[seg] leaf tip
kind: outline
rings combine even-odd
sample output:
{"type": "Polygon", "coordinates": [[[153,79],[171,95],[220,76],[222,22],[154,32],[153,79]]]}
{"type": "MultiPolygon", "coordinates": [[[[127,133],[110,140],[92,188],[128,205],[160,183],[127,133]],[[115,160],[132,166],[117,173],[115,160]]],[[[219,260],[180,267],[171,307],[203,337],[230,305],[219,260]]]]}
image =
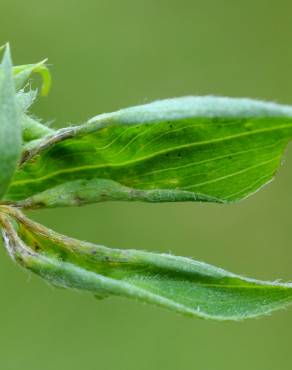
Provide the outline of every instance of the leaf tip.
{"type": "Polygon", "coordinates": [[[7,66],[12,68],[11,54],[11,50],[9,42],[8,42],[0,47],[0,52],[4,51],[3,52],[2,65],[5,64],[7,66]]]}
{"type": "Polygon", "coordinates": [[[45,59],[35,65],[34,72],[39,73],[41,76],[43,81],[41,91],[41,95],[43,96],[47,96],[51,88],[52,82],[52,80],[50,72],[47,65],[48,58],[45,58],[45,59]]]}

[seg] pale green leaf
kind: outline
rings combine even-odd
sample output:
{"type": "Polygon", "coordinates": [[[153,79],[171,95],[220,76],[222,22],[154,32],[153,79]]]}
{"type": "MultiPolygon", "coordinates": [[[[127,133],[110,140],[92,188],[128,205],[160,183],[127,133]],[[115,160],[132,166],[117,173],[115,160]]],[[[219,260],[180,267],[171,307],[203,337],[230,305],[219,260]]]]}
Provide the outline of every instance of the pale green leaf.
{"type": "Polygon", "coordinates": [[[0,66],[0,198],[2,198],[6,191],[13,176],[20,158],[22,144],[21,135],[20,116],[17,103],[12,72],[12,65],[9,46],[7,45],[5,49],[3,60],[0,66]]]}
{"type": "Polygon", "coordinates": [[[23,141],[26,143],[37,140],[53,133],[53,130],[47,126],[43,124],[36,119],[32,117],[25,114],[22,117],[21,123],[22,127],[23,141]]]}
{"type": "Polygon", "coordinates": [[[110,296],[117,296],[129,298],[163,307],[185,315],[217,320],[240,320],[260,316],[285,307],[292,303],[292,285],[288,283],[268,282],[246,278],[189,258],[178,257],[167,254],[158,254],[134,250],[127,250],[111,249],[101,246],[79,241],[56,233],[24,217],[19,211],[13,210],[7,211],[16,218],[18,225],[16,230],[8,219],[2,215],[0,220],[4,229],[4,239],[8,250],[18,263],[37,274],[57,287],[68,288],[92,293],[100,299],[110,296]]]}

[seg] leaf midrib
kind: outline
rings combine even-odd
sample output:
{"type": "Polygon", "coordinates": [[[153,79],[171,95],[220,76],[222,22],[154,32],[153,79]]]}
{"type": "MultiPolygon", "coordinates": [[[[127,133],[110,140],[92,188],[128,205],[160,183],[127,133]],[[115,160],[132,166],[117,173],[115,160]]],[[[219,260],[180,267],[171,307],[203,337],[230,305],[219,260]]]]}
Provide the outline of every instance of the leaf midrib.
{"type": "Polygon", "coordinates": [[[211,144],[240,138],[254,135],[260,133],[270,132],[284,129],[288,128],[292,128],[292,123],[288,125],[283,125],[275,127],[263,129],[255,130],[251,132],[244,132],[239,134],[227,136],[223,138],[219,138],[211,140],[207,140],[203,141],[186,144],[170,148],[166,150],[159,151],[148,156],[143,157],[133,160],[128,161],[121,163],[113,163],[98,165],[89,165],[76,167],[67,169],[63,169],[59,171],[56,171],[45,176],[36,178],[35,179],[19,180],[13,181],[12,186],[16,186],[23,185],[40,181],[46,180],[61,174],[78,172],[78,171],[111,167],[122,167],[133,164],[153,158],[159,155],[165,154],[176,150],[211,144]]]}

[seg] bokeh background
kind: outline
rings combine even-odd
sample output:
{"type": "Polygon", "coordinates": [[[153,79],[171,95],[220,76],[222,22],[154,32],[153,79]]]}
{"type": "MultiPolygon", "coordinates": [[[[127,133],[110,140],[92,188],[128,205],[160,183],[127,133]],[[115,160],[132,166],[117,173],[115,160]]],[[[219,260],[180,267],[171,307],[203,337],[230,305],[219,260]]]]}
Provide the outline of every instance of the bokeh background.
{"type": "MultiPolygon", "coordinates": [[[[39,101],[33,112],[58,127],[71,123],[79,123],[96,114],[161,98],[192,94],[196,95],[211,94],[259,98],[292,104],[292,0],[49,0],[1,0],[0,43],[11,42],[15,64],[30,63],[49,57],[54,82],[50,97],[39,101]]],[[[97,301],[89,295],[54,289],[36,277],[30,276],[12,263],[2,248],[0,254],[0,367],[5,370],[38,369],[167,370],[195,369],[214,370],[260,370],[291,369],[292,355],[292,309],[275,313],[272,317],[238,323],[215,323],[182,317],[164,310],[117,298],[97,301]]],[[[237,205],[176,204],[108,203],[79,208],[32,212],[31,217],[59,231],[75,237],[115,247],[167,251],[205,261],[235,272],[261,279],[292,279],[292,146],[285,156],[285,163],[274,182],[252,197],[237,205]]]]}

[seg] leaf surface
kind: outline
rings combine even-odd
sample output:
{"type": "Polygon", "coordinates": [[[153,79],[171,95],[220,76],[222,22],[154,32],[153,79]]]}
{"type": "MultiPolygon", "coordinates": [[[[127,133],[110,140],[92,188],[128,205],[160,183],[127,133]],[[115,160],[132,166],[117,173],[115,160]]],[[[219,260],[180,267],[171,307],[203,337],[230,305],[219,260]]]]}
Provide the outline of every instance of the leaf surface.
{"type": "Polygon", "coordinates": [[[12,65],[9,46],[6,46],[3,59],[0,68],[0,198],[2,198],[5,193],[14,174],[20,157],[22,147],[21,136],[20,115],[16,99],[16,95],[12,71],[12,65]]]}
{"type": "Polygon", "coordinates": [[[10,221],[5,220],[1,217],[6,245],[9,252],[21,265],[37,274],[57,287],[68,288],[89,292],[100,298],[104,298],[108,296],[118,296],[125,297],[166,308],[185,315],[216,320],[239,320],[263,315],[291,304],[292,300],[292,285],[278,282],[267,282],[246,278],[189,258],[178,257],[167,254],[158,254],[134,250],[126,250],[112,249],[66,237],[44,227],[28,219],[17,211],[13,211],[18,223],[17,232],[10,221]]]}
{"type": "Polygon", "coordinates": [[[186,97],[166,100],[98,116],[82,126],[67,128],[32,143],[27,149],[23,165],[16,175],[7,196],[7,200],[14,201],[25,200],[26,207],[48,207],[85,204],[103,200],[139,200],[155,202],[172,201],[197,201],[234,202],[246,197],[271,180],[279,166],[283,150],[292,136],[292,107],[247,99],[237,99],[214,97],[186,97]]]}

